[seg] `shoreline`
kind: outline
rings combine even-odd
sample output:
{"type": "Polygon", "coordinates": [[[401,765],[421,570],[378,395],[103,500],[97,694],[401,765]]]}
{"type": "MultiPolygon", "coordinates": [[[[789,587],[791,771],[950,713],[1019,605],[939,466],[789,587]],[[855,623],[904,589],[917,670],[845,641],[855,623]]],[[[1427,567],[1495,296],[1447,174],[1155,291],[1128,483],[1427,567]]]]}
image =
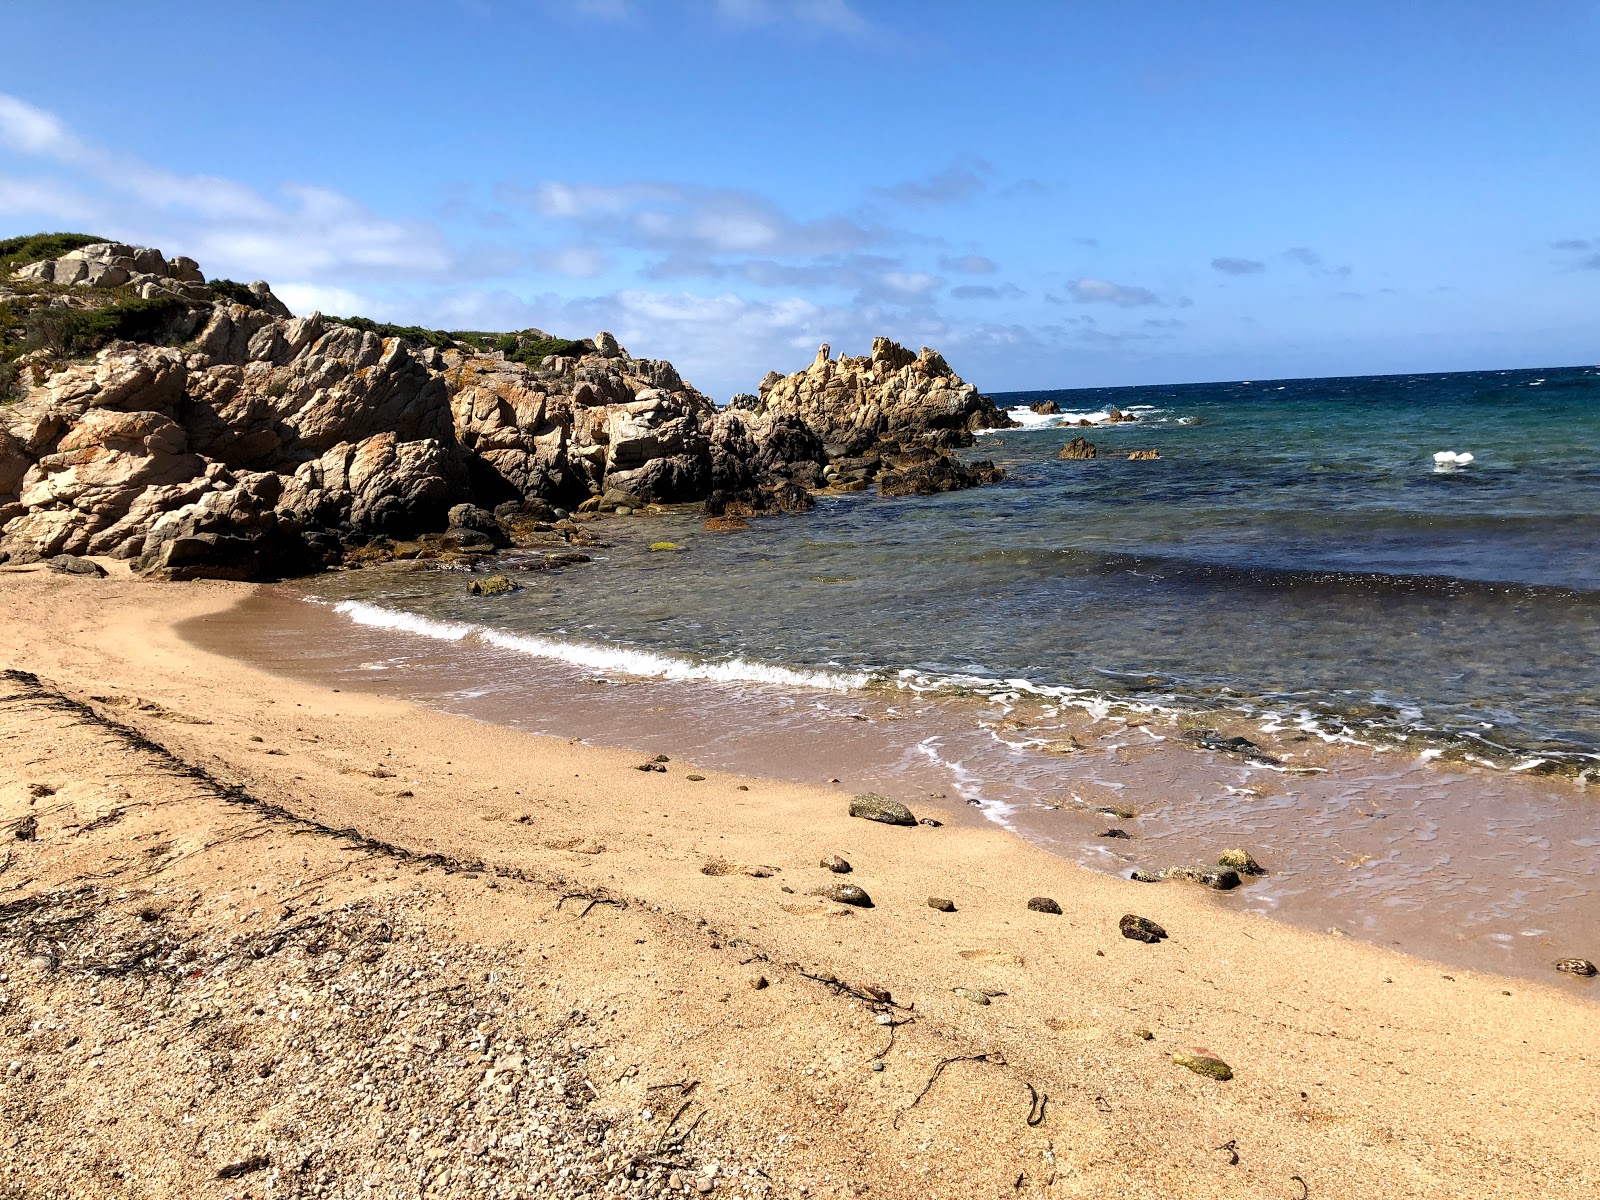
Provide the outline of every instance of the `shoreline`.
{"type": "MultiPolygon", "coordinates": [[[[1221,852],[1242,846],[1267,866],[1268,875],[1206,899],[1222,907],[1265,914],[1315,932],[1335,931],[1456,967],[1496,972],[1589,994],[1588,984],[1552,971],[1557,958],[1593,954],[1587,934],[1600,923],[1600,870],[1581,851],[1594,829],[1572,784],[1431,761],[1427,754],[1325,743],[1284,730],[1274,739],[1249,720],[1233,719],[1224,732],[1262,739],[1266,750],[1319,775],[1297,774],[1184,744],[1182,724],[1160,712],[1105,714],[995,704],[980,698],[853,689],[839,693],[750,679],[639,678],[479,640],[357,622],[289,586],[258,589],[232,611],[181,627],[185,638],[286,678],[422,704],[432,709],[548,736],[692,755],[703,765],[781,783],[829,787],[841,796],[872,790],[937,806],[943,820],[995,826],[1099,874],[1126,879],[1131,870],[1214,864],[1221,852]]],[[[1172,880],[1147,886],[1160,890],[1198,886],[1172,880]]]]}
{"type": "MultiPolygon", "coordinates": [[[[747,1153],[760,1172],[710,1177],[718,1195],[958,1196],[999,1194],[1247,1196],[1308,1194],[1454,1196],[1485,1186],[1499,1196],[1589,1195],[1600,1183],[1593,1133],[1593,1004],[1555,986],[1460,970],[1220,907],[1197,890],[1136,884],[1091,873],[999,829],[969,822],[902,830],[848,818],[840,792],[697,768],[668,745],[667,773],[637,772],[639,754],[539,737],[390,700],[296,682],[193,648],[174,629],[183,620],[224,612],[253,588],[7,573],[0,603],[3,662],[293,819],[365,839],[266,837],[213,850],[201,827],[224,806],[120,745],[93,760],[67,744],[85,729],[30,719],[7,730],[0,814],[9,825],[38,813],[36,837],[11,843],[6,902],[69,887],[97,851],[108,862],[139,851],[131,836],[188,846],[170,872],[113,899],[134,909],[156,891],[189,912],[271,924],[280,910],[407,902],[423,943],[485,946],[484,974],[563,989],[561,1002],[521,1018],[554,1037],[558,1009],[586,1013],[580,1103],[621,1130],[659,1105],[648,1084],[697,1080],[715,1153],[747,1153]],[[815,865],[823,854],[843,853],[876,907],[850,909],[807,894],[839,879],[815,865]],[[1232,1081],[1209,1080],[1174,1063],[1172,1053],[1200,1043],[1232,1065],[1232,1081]],[[1172,936],[1153,947],[1117,935],[1127,911],[1156,920],[1172,936]],[[556,898],[575,891],[621,902],[575,917],[556,898]],[[437,859],[425,877],[380,850],[378,844],[437,859]],[[1039,1125],[1025,1121],[1028,1087],[1051,1098],[1039,1125]],[[1031,895],[1056,897],[1062,916],[1028,911],[1031,895]],[[953,897],[956,913],[928,908],[929,894],[953,897]]],[[[69,1120],[94,1104],[95,1075],[60,1074],[68,1050],[33,1036],[20,1071],[66,1089],[32,1125],[7,1101],[16,1146],[4,1172],[46,1194],[69,1120]]],[[[140,1116],[132,1107],[119,1121],[91,1121],[81,1162],[171,1154],[168,1177],[199,1195],[241,1195],[249,1187],[194,1163],[172,1114],[140,1116]]],[[[273,1121],[295,1075],[255,1083],[236,1140],[272,1142],[275,1164],[319,1130],[273,1121]]],[[[619,1162],[569,1190],[552,1175],[533,1194],[639,1194],[619,1162]]],[[[67,988],[58,969],[16,966],[7,989],[13,998],[67,988]]],[[[351,1163],[410,1153],[401,1128],[388,1141],[351,1137],[351,1163]]],[[[155,1046],[126,1028],[102,1056],[132,1070],[155,1046]]],[[[247,1042],[256,991],[210,999],[247,1042]]],[[[449,1177],[437,1194],[481,1194],[452,1142],[449,1177]]],[[[386,1084],[396,1103],[427,1105],[420,1078],[386,1084]]],[[[222,1109],[245,1083],[229,1074],[197,1109],[222,1109]]],[[[356,1170],[331,1163],[338,1195],[362,1193],[356,1170]]],[[[129,1012],[142,1001],[119,982],[101,985],[129,1012]]],[[[642,1191],[676,1195],[665,1167],[642,1191]]],[[[206,983],[174,981],[180,999],[206,983]]]]}

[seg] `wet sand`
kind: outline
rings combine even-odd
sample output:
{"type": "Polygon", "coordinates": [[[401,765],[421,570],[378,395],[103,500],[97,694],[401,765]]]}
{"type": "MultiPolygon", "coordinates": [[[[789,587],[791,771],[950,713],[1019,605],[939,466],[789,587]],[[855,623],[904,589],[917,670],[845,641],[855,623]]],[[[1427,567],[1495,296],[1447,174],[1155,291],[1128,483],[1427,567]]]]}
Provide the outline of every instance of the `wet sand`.
{"type": "MultiPolygon", "coordinates": [[[[868,789],[936,805],[948,821],[991,821],[1054,853],[1106,874],[1214,862],[1222,851],[1243,846],[1270,872],[1210,901],[1223,908],[1266,914],[1307,929],[1350,936],[1452,965],[1537,979],[1590,997],[1600,992],[1589,982],[1552,971],[1562,956],[1600,956],[1600,809],[1581,783],[1432,760],[1412,751],[1330,744],[1288,728],[1270,736],[1225,714],[1213,719],[1257,740],[1289,770],[1191,746],[1173,722],[1154,716],[1096,718],[1077,710],[880,690],[846,693],[608,676],[472,641],[453,643],[359,625],[284,588],[256,590],[233,609],[186,624],[181,631],[196,644],[284,676],[413,702],[530,732],[652,751],[667,747],[719,770],[835,789],[845,796],[868,789]]],[[[1169,881],[1146,887],[1195,889],[1196,884],[1169,881]]]]}

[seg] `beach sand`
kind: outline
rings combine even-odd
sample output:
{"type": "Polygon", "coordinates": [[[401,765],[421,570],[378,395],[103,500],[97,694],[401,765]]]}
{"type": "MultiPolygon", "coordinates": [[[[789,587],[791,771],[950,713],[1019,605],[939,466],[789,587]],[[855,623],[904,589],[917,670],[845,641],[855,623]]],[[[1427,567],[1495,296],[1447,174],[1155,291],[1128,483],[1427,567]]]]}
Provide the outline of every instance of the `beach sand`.
{"type": "Polygon", "coordinates": [[[1579,1197],[1600,1193],[1600,1084],[1594,1002],[1552,986],[1464,971],[1219,907],[1199,888],[1142,885],[1089,872],[1001,831],[907,800],[945,826],[898,828],[850,818],[839,791],[700,771],[663,745],[665,772],[637,770],[646,755],[523,734],[386,699],[286,681],[189,645],[173,627],[231,607],[248,586],[136,582],[112,564],[108,580],[9,570],[0,581],[0,819],[6,826],[0,889],[6,1067],[0,1189],[27,1196],[657,1195],[673,1189],[727,1196],[1579,1197]],[[1197,1045],[1229,1063],[1234,1077],[1216,1081],[1174,1063],[1174,1053],[1197,1045]],[[1124,939],[1117,922],[1127,912],[1153,919],[1171,935],[1157,946],[1124,939]],[[852,909],[809,893],[840,881],[863,887],[875,906],[852,909]],[[818,867],[832,853],[854,864],[844,877],[818,867]],[[1057,899],[1062,915],[1029,911],[1032,896],[1057,899]]]}

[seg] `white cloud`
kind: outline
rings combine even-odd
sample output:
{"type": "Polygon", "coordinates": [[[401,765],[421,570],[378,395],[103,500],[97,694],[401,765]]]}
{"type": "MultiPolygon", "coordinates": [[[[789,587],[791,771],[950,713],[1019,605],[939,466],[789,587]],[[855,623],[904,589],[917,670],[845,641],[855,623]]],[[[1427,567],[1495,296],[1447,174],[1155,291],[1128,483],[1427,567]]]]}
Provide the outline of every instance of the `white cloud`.
{"type": "Polygon", "coordinates": [[[1067,283],[1067,289],[1074,299],[1081,303],[1107,303],[1123,307],[1134,307],[1160,304],[1161,300],[1157,294],[1147,288],[1091,278],[1081,278],[1067,283]]]}
{"type": "Polygon", "coordinates": [[[447,273],[453,257],[440,231],[424,222],[383,219],[352,198],[325,187],[285,183],[274,197],[232,180],[165,170],[85,142],[53,114],[0,92],[0,146],[23,158],[54,166],[56,177],[0,176],[0,212],[58,222],[65,220],[94,226],[89,231],[194,257],[212,274],[253,277],[268,273],[314,279],[338,275],[414,277],[447,273]]]}
{"type": "Polygon", "coordinates": [[[942,281],[938,276],[920,272],[886,272],[880,277],[882,284],[892,291],[915,296],[924,296],[929,294],[939,286],[942,281]]]}
{"type": "Polygon", "coordinates": [[[386,306],[381,299],[371,297],[343,288],[295,282],[273,284],[273,292],[297,315],[308,315],[313,312],[342,316],[387,317],[386,306]]]}
{"type": "Polygon", "coordinates": [[[578,226],[590,236],[638,249],[667,253],[703,255],[812,255],[848,252],[880,239],[883,234],[839,214],[806,221],[790,216],[770,200],[749,191],[650,181],[609,184],[548,182],[529,189],[502,188],[503,199],[524,204],[540,216],[578,226]]]}

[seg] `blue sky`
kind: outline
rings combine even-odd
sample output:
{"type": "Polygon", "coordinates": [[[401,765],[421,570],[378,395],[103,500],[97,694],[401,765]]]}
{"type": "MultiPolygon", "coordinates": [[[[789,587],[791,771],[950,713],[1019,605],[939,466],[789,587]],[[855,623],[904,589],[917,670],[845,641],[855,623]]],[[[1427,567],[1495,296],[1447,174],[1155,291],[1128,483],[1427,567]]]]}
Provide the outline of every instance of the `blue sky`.
{"type": "Polygon", "coordinates": [[[636,354],[668,358],[719,399],[807,363],[819,341],[859,354],[875,333],[937,348],[984,390],[1592,363],[1600,351],[1600,0],[1425,3],[1074,2],[989,4],[847,0],[485,0],[327,4],[75,3],[9,5],[0,93],[0,234],[74,228],[192,255],[210,275],[268,279],[293,307],[458,328],[540,328],[570,337],[610,328],[636,354]]]}

